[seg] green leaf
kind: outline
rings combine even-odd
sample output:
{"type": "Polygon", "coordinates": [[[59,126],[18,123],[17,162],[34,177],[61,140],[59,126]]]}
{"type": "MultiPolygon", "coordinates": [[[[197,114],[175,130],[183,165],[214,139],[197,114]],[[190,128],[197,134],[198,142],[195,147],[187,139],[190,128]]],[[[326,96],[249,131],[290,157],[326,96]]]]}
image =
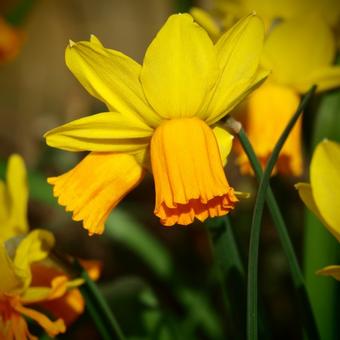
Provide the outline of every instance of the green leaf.
{"type": "Polygon", "coordinates": [[[83,269],[77,260],[74,260],[74,267],[75,271],[80,272],[78,276],[84,279],[84,284],[80,285],[80,290],[85,300],[87,309],[101,335],[103,339],[107,340],[114,339],[124,340],[125,338],[117,321],[113,314],[112,310],[108,305],[101,292],[94,281],[91,279],[85,269],[83,269]]]}
{"type": "MultiPolygon", "coordinates": [[[[291,130],[302,113],[313,94],[314,94],[317,87],[313,86],[303,99],[300,104],[297,110],[285,128],[275,146],[266,166],[260,181],[258,192],[256,198],[253,214],[250,239],[249,251],[248,274],[247,305],[247,333],[248,339],[255,340],[258,338],[258,263],[260,236],[263,211],[269,185],[270,176],[274,167],[280,152],[291,130]]],[[[308,323],[305,323],[308,334],[311,339],[319,339],[317,329],[308,323]]],[[[251,153],[251,150],[247,150],[247,154],[251,153]]],[[[283,245],[286,240],[282,239],[283,245]]]]}
{"type": "MultiPolygon", "coordinates": [[[[337,317],[337,311],[339,307],[339,302],[334,298],[337,294],[338,282],[329,277],[316,276],[315,272],[323,267],[328,265],[337,264],[339,260],[339,245],[336,240],[313,214],[306,209],[305,222],[304,255],[304,267],[307,287],[322,339],[336,339],[336,330],[338,322],[337,317]]],[[[340,142],[340,126],[339,122],[340,114],[340,90],[336,90],[324,94],[315,117],[312,147],[313,151],[317,144],[325,138],[340,142]]]]}
{"type": "Polygon", "coordinates": [[[142,258],[149,267],[159,276],[164,279],[170,277],[173,270],[172,260],[167,250],[146,230],[144,226],[131,216],[125,209],[117,207],[111,214],[107,221],[106,226],[105,235],[114,240],[123,244],[142,258]]]}

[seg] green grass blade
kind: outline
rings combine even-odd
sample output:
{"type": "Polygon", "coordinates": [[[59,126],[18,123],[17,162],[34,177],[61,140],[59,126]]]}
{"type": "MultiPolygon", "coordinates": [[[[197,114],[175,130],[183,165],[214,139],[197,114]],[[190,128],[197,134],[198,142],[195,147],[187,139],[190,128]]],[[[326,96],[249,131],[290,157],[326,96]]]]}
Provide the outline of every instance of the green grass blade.
{"type": "MultiPolygon", "coordinates": [[[[225,303],[231,316],[227,321],[227,327],[230,331],[235,339],[244,339],[246,335],[246,325],[244,317],[246,313],[246,273],[243,258],[239,248],[229,216],[211,219],[207,223],[210,238],[215,260],[217,265],[218,275],[221,281],[221,287],[225,303]]],[[[262,339],[270,339],[270,330],[266,321],[263,305],[260,305],[260,320],[259,331],[262,339]]]]}
{"type": "MultiPolygon", "coordinates": [[[[305,285],[303,274],[298,262],[284,219],[274,195],[269,184],[267,192],[266,202],[270,212],[284,251],[286,255],[293,282],[299,305],[301,312],[302,321],[304,329],[311,339],[318,339],[318,331],[309,299],[305,285]]],[[[245,132],[241,129],[238,135],[238,137],[243,148],[247,155],[258,181],[260,181],[263,173],[262,170],[261,165],[257,158],[254,150],[251,145],[245,132]]]]}
{"type": "MultiPolygon", "coordinates": [[[[337,326],[338,322],[337,317],[337,311],[339,307],[339,301],[334,298],[337,294],[338,283],[333,278],[317,276],[315,272],[325,266],[338,263],[339,259],[339,245],[335,238],[331,235],[317,218],[306,209],[305,222],[304,257],[304,268],[306,280],[306,285],[310,296],[313,309],[316,316],[320,333],[322,339],[336,339],[337,326]]],[[[312,151],[322,139],[327,138],[335,141],[340,142],[339,108],[340,106],[340,90],[335,90],[324,95],[317,111],[314,126],[312,145],[312,151]]]]}
{"type": "Polygon", "coordinates": [[[249,251],[248,274],[247,305],[247,333],[248,339],[254,340],[258,339],[258,261],[260,234],[263,210],[271,174],[284,143],[297,120],[302,113],[311,97],[314,93],[317,87],[313,87],[306,95],[301,102],[297,110],[287,125],[275,146],[261,178],[253,212],[253,216],[250,239],[249,251]]]}
{"type": "Polygon", "coordinates": [[[121,208],[116,208],[111,214],[106,223],[105,234],[109,238],[122,243],[141,258],[153,271],[158,277],[165,279],[170,278],[173,271],[173,265],[171,257],[166,248],[147,231],[143,225],[142,225],[127,212],[121,208]]]}
{"type": "Polygon", "coordinates": [[[87,272],[81,266],[76,259],[74,266],[76,270],[80,272],[79,277],[83,278],[85,282],[80,288],[81,293],[86,301],[86,307],[94,322],[101,335],[105,340],[114,339],[124,340],[125,338],[120,327],[109,306],[106,301],[102,295],[95,282],[89,277],[87,272]]]}
{"type": "Polygon", "coordinates": [[[217,275],[221,286],[224,302],[231,316],[227,321],[227,327],[235,338],[245,338],[245,328],[244,317],[246,310],[246,301],[245,297],[246,287],[245,270],[230,221],[229,217],[226,216],[221,218],[215,218],[208,221],[207,225],[216,264],[217,275]]]}

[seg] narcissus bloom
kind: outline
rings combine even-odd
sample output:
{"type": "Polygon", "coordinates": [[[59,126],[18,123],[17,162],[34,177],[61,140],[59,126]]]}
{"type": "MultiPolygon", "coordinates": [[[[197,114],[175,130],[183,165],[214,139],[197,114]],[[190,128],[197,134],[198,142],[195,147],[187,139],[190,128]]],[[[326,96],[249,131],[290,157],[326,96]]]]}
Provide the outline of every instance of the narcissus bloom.
{"type": "MultiPolygon", "coordinates": [[[[84,311],[84,301],[79,291],[75,287],[82,283],[82,280],[70,280],[63,270],[48,258],[49,252],[55,241],[52,233],[39,229],[29,232],[26,213],[27,209],[28,192],[25,166],[21,157],[17,155],[12,155],[9,160],[7,168],[7,182],[0,181],[0,270],[1,274],[0,287],[0,338],[20,340],[36,338],[30,334],[24,317],[28,317],[36,321],[52,336],[65,331],[65,325],[69,324],[84,311]],[[42,308],[58,319],[54,322],[40,312],[42,308]],[[39,311],[34,308],[39,305],[39,311]]],[[[92,264],[91,273],[96,268],[92,264]]]]}
{"type": "Polygon", "coordinates": [[[23,40],[23,33],[19,29],[12,27],[4,19],[0,17],[0,64],[11,60],[16,57],[21,47],[23,40]]]}
{"type": "Polygon", "coordinates": [[[156,196],[155,213],[164,225],[169,226],[176,223],[184,225],[192,223],[195,217],[202,221],[208,217],[221,216],[228,213],[234,206],[237,199],[224,174],[223,162],[231,146],[232,136],[215,124],[263,81],[268,74],[258,67],[263,42],[264,28],[259,18],[253,14],[241,20],[214,45],[206,32],[187,14],[171,15],[148,48],[142,66],[120,52],[104,48],[93,35],[89,42],[70,43],[66,50],[66,64],[88,92],[105,103],[110,111],[80,119],[47,132],[45,136],[48,145],[70,151],[92,151],[81,163],[67,173],[48,180],[54,187],[54,194],[59,197],[59,203],[73,212],[73,220],[84,220],[84,226],[91,234],[103,232],[105,220],[113,207],[142,180],[146,168],[152,171],[155,183],[156,196]]]}
{"type": "MultiPolygon", "coordinates": [[[[300,95],[306,91],[314,84],[318,86],[317,91],[327,90],[340,85],[340,67],[332,65],[336,51],[334,38],[330,29],[322,19],[316,16],[304,16],[304,17],[284,22],[275,26],[265,41],[261,63],[263,67],[273,70],[265,84],[250,96],[243,111],[244,115],[241,119],[244,123],[244,127],[255,150],[264,166],[272,151],[273,146],[298,106],[300,99],[300,95]]],[[[281,152],[276,168],[279,173],[297,176],[302,175],[303,165],[301,141],[301,119],[294,127],[281,152]]],[[[246,156],[243,152],[239,152],[238,162],[243,172],[250,172],[250,166],[246,156]]]]}
{"type": "MultiPolygon", "coordinates": [[[[326,140],[318,144],[313,155],[310,167],[310,183],[299,183],[295,186],[298,190],[300,196],[306,205],[320,220],[334,237],[340,242],[340,198],[339,191],[335,189],[340,187],[340,144],[326,140]]],[[[336,279],[340,281],[340,265],[330,265],[317,272],[322,275],[332,276],[336,279]]]]}

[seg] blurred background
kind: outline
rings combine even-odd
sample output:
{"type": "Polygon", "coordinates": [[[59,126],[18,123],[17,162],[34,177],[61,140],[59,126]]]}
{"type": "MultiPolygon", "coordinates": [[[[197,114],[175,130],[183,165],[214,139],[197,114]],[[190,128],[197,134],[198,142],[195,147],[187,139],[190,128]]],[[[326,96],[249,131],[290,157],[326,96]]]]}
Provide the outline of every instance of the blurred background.
{"type": "MultiPolygon", "coordinates": [[[[242,201],[231,215],[236,241],[240,248],[238,270],[231,272],[228,285],[221,284],[221,274],[214,260],[213,232],[208,234],[206,226],[199,223],[186,227],[165,228],[153,214],[154,192],[152,176],[147,176],[141,185],[130,194],[111,215],[104,235],[89,237],[81,224],[71,221],[71,215],[58,207],[45,178],[65,172],[78,162],[84,155],[60,151],[46,147],[42,135],[48,130],[64,123],[93,113],[105,111],[102,103],[89,96],[65,66],[64,51],[69,39],[76,41],[89,39],[90,34],[96,34],[105,46],[121,51],[141,63],[145,50],[156,33],[171,13],[187,9],[191,4],[208,9],[212,7],[211,1],[131,0],[100,0],[94,1],[72,0],[0,0],[0,15],[10,17],[24,2],[26,7],[18,15],[17,28],[20,32],[21,46],[16,56],[0,65],[0,146],[1,174],[4,175],[5,162],[11,153],[20,153],[28,166],[30,187],[29,220],[32,228],[47,228],[56,235],[58,250],[78,258],[99,260],[104,264],[99,284],[128,339],[243,339],[245,334],[245,295],[244,266],[248,249],[249,229],[257,184],[252,176],[242,177],[231,158],[227,170],[229,180],[237,190],[251,193],[251,198],[242,201]],[[234,295],[234,301],[226,301],[225,288],[234,295]],[[237,309],[234,319],[230,312],[237,309]]],[[[296,302],[285,256],[270,218],[266,211],[262,236],[260,266],[260,300],[263,322],[267,326],[260,339],[303,339],[296,302]]],[[[285,216],[291,237],[299,258],[302,263],[304,208],[293,186],[297,179],[274,177],[273,186],[285,216]]],[[[99,333],[86,312],[59,339],[100,339],[99,333]]],[[[310,133],[304,132],[305,145],[310,144],[310,133]]]]}

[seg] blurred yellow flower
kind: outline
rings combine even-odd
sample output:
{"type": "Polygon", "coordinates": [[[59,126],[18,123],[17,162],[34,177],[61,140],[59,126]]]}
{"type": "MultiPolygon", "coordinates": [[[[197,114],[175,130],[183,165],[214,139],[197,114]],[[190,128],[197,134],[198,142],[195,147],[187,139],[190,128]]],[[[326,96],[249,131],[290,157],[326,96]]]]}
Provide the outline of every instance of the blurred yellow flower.
{"type": "MultiPolygon", "coordinates": [[[[7,169],[6,182],[0,181],[0,270],[1,274],[0,287],[0,338],[11,339],[36,339],[29,332],[24,316],[35,320],[52,336],[65,331],[65,326],[74,321],[84,310],[84,301],[78,289],[73,289],[82,283],[82,280],[70,280],[63,270],[47,258],[50,250],[55,243],[53,233],[39,229],[29,232],[27,220],[27,209],[28,191],[25,165],[20,155],[12,155],[9,159],[7,169]],[[43,314],[25,306],[33,304],[43,308],[56,317],[58,321],[52,321],[43,314]]],[[[88,269],[92,278],[96,279],[98,275],[98,263],[94,261],[86,261],[82,264],[88,269]]]]}
{"type": "MultiPolygon", "coordinates": [[[[340,242],[340,200],[338,188],[340,187],[340,144],[327,140],[318,144],[313,155],[310,167],[310,183],[299,183],[295,185],[301,198],[306,205],[320,220],[336,239],[340,242]]],[[[318,273],[324,275],[331,276],[340,281],[340,265],[331,265],[320,270],[318,273]]]]}
{"type": "Polygon", "coordinates": [[[5,240],[11,237],[26,233],[28,232],[27,214],[28,192],[25,166],[21,156],[13,154],[10,158],[7,165],[6,182],[0,180],[0,240],[5,240]]]}
{"type": "MultiPolygon", "coordinates": [[[[273,71],[264,85],[253,93],[243,109],[241,118],[244,122],[246,132],[264,166],[280,134],[299,105],[299,96],[306,91],[314,84],[318,86],[317,91],[324,91],[340,85],[340,66],[332,66],[336,51],[334,38],[327,24],[319,16],[305,16],[305,17],[286,21],[276,26],[268,36],[265,42],[261,62],[262,66],[273,71]]],[[[301,118],[293,129],[282,150],[275,170],[283,174],[298,176],[303,173],[303,165],[301,141],[301,118]]],[[[237,161],[243,172],[250,172],[250,167],[247,158],[240,149],[237,161]]]]}
{"type": "Polygon", "coordinates": [[[215,0],[215,9],[221,18],[224,27],[228,29],[233,22],[247,13],[254,10],[263,19],[267,28],[270,29],[271,25],[277,20],[288,20],[311,14],[316,14],[326,21],[328,25],[335,27],[340,21],[340,2],[337,0],[278,0],[274,1],[268,0],[215,0]]]}
{"type": "Polygon", "coordinates": [[[11,60],[15,58],[20,50],[23,40],[23,33],[18,29],[10,26],[4,19],[0,17],[0,64],[11,60]]]}
{"type": "MultiPolygon", "coordinates": [[[[310,2],[310,9],[305,1],[281,1],[277,2],[248,0],[242,1],[217,1],[218,8],[222,9],[226,20],[229,24],[246,11],[254,9],[260,13],[271,28],[265,41],[261,63],[263,68],[271,70],[271,74],[266,83],[254,92],[244,106],[239,108],[239,118],[243,123],[245,129],[263,166],[265,165],[279,136],[298,106],[301,94],[308,90],[313,84],[317,84],[319,92],[340,86],[340,67],[332,65],[334,61],[336,52],[336,44],[335,37],[326,21],[326,12],[329,13],[327,19],[330,24],[339,19],[340,11],[340,5],[335,6],[331,11],[331,1],[321,2],[310,2]],[[286,20],[271,26],[272,21],[278,17],[286,20]]],[[[283,148],[273,173],[278,172],[285,175],[301,176],[303,169],[303,165],[301,141],[301,118],[294,127],[283,148]]],[[[194,7],[190,10],[194,17],[209,33],[212,38],[216,40],[223,31],[223,25],[219,27],[213,17],[203,10],[194,7]]],[[[247,157],[240,146],[236,144],[235,150],[238,155],[237,161],[243,174],[253,173],[247,157]]]]}
{"type": "Polygon", "coordinates": [[[164,225],[170,226],[176,223],[184,225],[192,223],[195,217],[202,221],[209,216],[221,216],[228,213],[234,206],[237,199],[224,174],[223,163],[231,146],[232,136],[215,124],[222,118],[266,78],[267,73],[258,67],[262,47],[264,31],[263,24],[257,16],[251,15],[241,20],[214,44],[203,29],[187,14],[171,15],[148,48],[142,66],[120,52],[104,48],[94,35],[89,42],[70,43],[66,50],[66,64],[91,95],[103,101],[111,111],[83,118],[49,131],[45,135],[48,145],[70,151],[92,151],[80,164],[64,175],[49,179],[54,186],[54,194],[59,197],[59,203],[66,206],[66,210],[73,211],[73,220],[84,220],[84,226],[91,234],[103,232],[105,220],[113,207],[133,188],[142,180],[145,168],[150,168],[149,159],[155,183],[156,196],[155,213],[164,225]]]}
{"type": "Polygon", "coordinates": [[[54,243],[54,236],[49,232],[41,230],[34,230],[25,236],[13,238],[0,242],[0,269],[1,273],[0,290],[0,335],[6,339],[36,339],[30,334],[25,317],[28,317],[36,321],[50,336],[54,336],[65,331],[65,325],[63,320],[59,319],[52,321],[42,313],[34,309],[26,306],[33,304],[58,298],[62,296],[69,287],[69,280],[64,276],[60,276],[56,277],[50,282],[50,286],[31,287],[32,276],[31,267],[33,263],[41,261],[45,259],[54,243]]]}

